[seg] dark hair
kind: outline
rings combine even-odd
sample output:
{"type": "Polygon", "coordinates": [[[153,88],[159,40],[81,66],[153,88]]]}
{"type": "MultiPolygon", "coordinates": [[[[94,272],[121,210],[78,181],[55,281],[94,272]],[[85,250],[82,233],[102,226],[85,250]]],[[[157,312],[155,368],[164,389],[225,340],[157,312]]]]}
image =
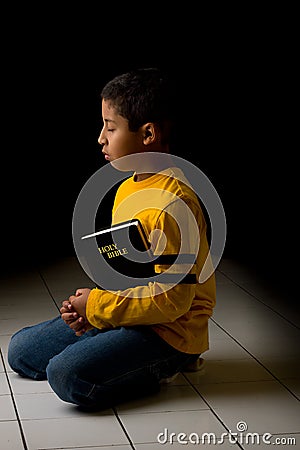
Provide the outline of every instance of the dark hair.
{"type": "Polygon", "coordinates": [[[130,131],[137,131],[144,123],[151,122],[158,124],[162,130],[169,130],[171,124],[173,119],[174,109],[174,96],[172,91],[171,84],[165,75],[157,68],[142,68],[125,73],[115,77],[105,85],[101,92],[101,98],[110,102],[118,114],[128,120],[128,126],[130,131]]]}

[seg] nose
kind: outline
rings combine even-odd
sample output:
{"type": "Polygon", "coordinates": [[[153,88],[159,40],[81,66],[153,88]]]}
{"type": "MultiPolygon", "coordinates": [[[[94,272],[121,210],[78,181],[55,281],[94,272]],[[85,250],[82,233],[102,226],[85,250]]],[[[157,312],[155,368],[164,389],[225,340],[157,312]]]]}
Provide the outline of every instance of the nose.
{"type": "Polygon", "coordinates": [[[106,141],[105,137],[104,136],[103,129],[102,129],[98,138],[98,142],[101,146],[105,145],[106,141]]]}
{"type": "Polygon", "coordinates": [[[105,143],[105,141],[102,137],[101,139],[101,134],[98,139],[98,142],[102,147],[105,143]]]}

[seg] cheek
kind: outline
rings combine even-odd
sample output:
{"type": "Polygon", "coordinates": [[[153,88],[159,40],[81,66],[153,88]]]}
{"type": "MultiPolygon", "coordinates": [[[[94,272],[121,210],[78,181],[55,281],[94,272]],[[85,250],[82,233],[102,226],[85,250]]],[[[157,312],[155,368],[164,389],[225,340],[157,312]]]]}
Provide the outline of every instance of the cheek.
{"type": "Polygon", "coordinates": [[[118,137],[117,135],[113,143],[111,143],[113,147],[113,152],[119,155],[125,155],[129,153],[136,152],[138,148],[138,143],[136,137],[134,136],[128,135],[130,136],[119,135],[118,137]]]}

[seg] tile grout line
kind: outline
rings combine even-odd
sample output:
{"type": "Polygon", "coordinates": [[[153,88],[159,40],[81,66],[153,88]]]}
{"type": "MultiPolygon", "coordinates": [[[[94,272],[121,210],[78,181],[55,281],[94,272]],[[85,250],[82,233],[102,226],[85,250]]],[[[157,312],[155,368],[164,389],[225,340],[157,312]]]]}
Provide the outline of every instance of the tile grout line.
{"type": "Polygon", "coordinates": [[[300,329],[300,327],[284,316],[284,315],[277,311],[254,294],[250,291],[231,278],[231,277],[221,270],[219,268],[218,270],[223,276],[229,280],[238,287],[256,300],[260,303],[267,307],[270,310],[286,321],[288,323],[297,329],[300,329]]]}
{"type": "MultiPolygon", "coordinates": [[[[219,416],[213,409],[208,402],[202,395],[198,390],[196,386],[195,387],[189,379],[188,379],[184,373],[182,373],[182,374],[188,383],[198,396],[200,396],[211,412],[220,423],[226,430],[230,435],[230,430],[225,424],[219,416]]],[[[241,449],[244,450],[244,449],[239,442],[234,443],[241,449]]]]}
{"type": "Polygon", "coordinates": [[[288,388],[276,375],[272,373],[270,369],[269,369],[256,357],[248,350],[235,338],[226,330],[211,317],[210,320],[218,327],[228,336],[237,344],[250,356],[261,366],[281,385],[295,398],[299,401],[300,401],[299,397],[288,388]]]}
{"type": "Polygon", "coordinates": [[[8,385],[10,393],[10,396],[12,401],[16,416],[20,433],[23,446],[24,446],[24,450],[29,450],[28,446],[27,445],[25,435],[22,427],[22,423],[17,409],[17,405],[14,396],[11,384],[8,375],[4,359],[1,348],[0,350],[0,358],[2,362],[4,369],[4,371],[8,385]]]}
{"type": "Polygon", "coordinates": [[[125,435],[128,440],[129,444],[133,450],[135,450],[134,444],[131,439],[123,423],[122,422],[121,418],[119,416],[117,411],[115,407],[112,408],[112,409],[118,422],[122,429],[125,435]]]}
{"type": "Polygon", "coordinates": [[[59,313],[59,308],[51,291],[46,281],[46,280],[42,274],[39,268],[36,268],[37,272],[39,275],[44,285],[52,300],[55,306],[59,313]]]}

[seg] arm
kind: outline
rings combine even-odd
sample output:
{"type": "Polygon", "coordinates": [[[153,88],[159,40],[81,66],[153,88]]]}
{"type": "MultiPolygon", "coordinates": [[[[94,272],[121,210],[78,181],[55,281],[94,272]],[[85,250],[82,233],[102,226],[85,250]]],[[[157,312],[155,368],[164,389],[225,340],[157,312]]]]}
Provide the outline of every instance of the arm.
{"type": "Polygon", "coordinates": [[[149,283],[149,286],[142,286],[113,293],[99,289],[92,289],[88,297],[86,313],[89,323],[100,329],[109,328],[120,326],[145,325],[173,322],[189,310],[193,300],[195,291],[195,286],[191,285],[177,285],[165,292],[159,283],[149,283]]]}

